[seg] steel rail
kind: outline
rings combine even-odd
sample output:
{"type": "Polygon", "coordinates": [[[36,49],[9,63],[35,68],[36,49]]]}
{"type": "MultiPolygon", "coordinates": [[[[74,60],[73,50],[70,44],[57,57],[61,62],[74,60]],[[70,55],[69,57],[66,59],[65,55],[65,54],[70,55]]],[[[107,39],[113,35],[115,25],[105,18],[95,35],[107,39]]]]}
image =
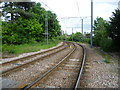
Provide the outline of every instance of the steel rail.
{"type": "Polygon", "coordinates": [[[20,60],[22,61],[23,60],[27,58],[33,57],[33,56],[45,53],[59,48],[65,45],[64,41],[63,44],[54,48],[52,48],[48,50],[47,50],[37,53],[23,57],[15,59],[14,60],[1,63],[0,65],[4,65],[10,63],[16,62],[20,60]]]}
{"type": "Polygon", "coordinates": [[[7,75],[5,74],[11,73],[9,72],[20,68],[32,63],[36,62],[40,59],[41,59],[50,55],[52,55],[60,51],[61,51],[67,47],[65,47],[60,50],[54,52],[48,55],[48,54],[39,58],[37,58],[29,62],[23,64],[15,67],[13,68],[7,69],[9,70],[2,71],[2,76],[7,75]]]}
{"type": "Polygon", "coordinates": [[[52,72],[54,70],[61,64],[64,62],[62,61],[65,61],[76,49],[76,48],[75,44],[71,43],[75,46],[74,47],[71,52],[66,55],[66,57],[65,57],[58,63],[49,70],[46,72],[41,76],[33,82],[25,87],[21,89],[23,90],[27,90],[34,86],[35,84],[41,80],[46,76],[52,72]]]}
{"type": "Polygon", "coordinates": [[[82,61],[81,65],[77,79],[74,87],[74,90],[77,90],[78,87],[80,82],[81,77],[83,70],[84,65],[86,56],[86,50],[84,46],[80,44],[77,43],[78,45],[82,47],[83,51],[82,61]]]}

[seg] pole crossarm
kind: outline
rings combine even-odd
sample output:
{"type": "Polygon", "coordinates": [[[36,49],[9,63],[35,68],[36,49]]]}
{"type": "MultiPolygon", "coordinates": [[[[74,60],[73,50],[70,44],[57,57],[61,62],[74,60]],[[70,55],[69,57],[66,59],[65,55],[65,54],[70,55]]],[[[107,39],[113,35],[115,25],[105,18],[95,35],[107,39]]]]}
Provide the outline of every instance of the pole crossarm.
{"type": "Polygon", "coordinates": [[[82,28],[80,27],[65,27],[68,28],[82,28]]]}
{"type": "Polygon", "coordinates": [[[84,17],[61,17],[61,19],[66,19],[77,18],[83,19],[92,17],[90,16],[86,16],[84,17]]]}

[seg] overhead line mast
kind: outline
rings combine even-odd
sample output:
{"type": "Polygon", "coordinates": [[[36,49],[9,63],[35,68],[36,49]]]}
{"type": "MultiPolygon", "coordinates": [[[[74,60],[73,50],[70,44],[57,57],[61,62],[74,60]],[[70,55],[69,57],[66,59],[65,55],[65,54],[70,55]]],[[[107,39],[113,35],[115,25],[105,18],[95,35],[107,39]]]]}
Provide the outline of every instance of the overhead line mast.
{"type": "MultiPolygon", "coordinates": [[[[80,17],[81,20],[81,24],[82,36],[82,41],[84,37],[83,32],[83,19],[84,18],[80,17]]],[[[76,3],[79,15],[80,16],[80,12],[77,0],[76,1],[76,3]]]]}
{"type": "MultiPolygon", "coordinates": [[[[49,25],[48,20],[48,14],[46,9],[45,22],[45,33],[46,43],[48,44],[49,33],[48,29],[49,31],[48,27],[48,23],[49,25]]],[[[40,0],[43,5],[44,3],[45,7],[46,7],[53,12],[53,10],[46,4],[48,3],[46,3],[41,0],[40,0]]]]}
{"type": "Polygon", "coordinates": [[[47,44],[48,44],[48,16],[46,11],[45,20],[45,34],[46,38],[47,42],[46,40],[47,44]]]}
{"type": "Polygon", "coordinates": [[[93,0],[91,0],[91,28],[90,41],[90,46],[92,49],[92,36],[93,24],[93,0]]]}
{"type": "MultiPolygon", "coordinates": [[[[45,36],[47,44],[48,44],[48,35],[49,37],[48,28],[48,23],[49,25],[48,20],[48,14],[46,9],[45,22],[45,36]]],[[[40,0],[43,5],[44,3],[45,7],[46,7],[54,13],[56,13],[46,4],[48,3],[41,1],[43,0],[40,0]]],[[[59,15],[59,17],[60,17],[60,16],[59,15]]]]}

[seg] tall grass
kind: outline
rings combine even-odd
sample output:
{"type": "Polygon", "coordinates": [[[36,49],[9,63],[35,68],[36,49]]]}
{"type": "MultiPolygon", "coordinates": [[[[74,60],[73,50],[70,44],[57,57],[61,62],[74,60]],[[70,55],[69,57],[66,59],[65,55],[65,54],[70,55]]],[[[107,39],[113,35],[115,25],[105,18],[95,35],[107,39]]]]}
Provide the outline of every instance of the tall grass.
{"type": "Polygon", "coordinates": [[[38,51],[42,49],[47,49],[51,47],[55,46],[61,41],[56,40],[52,40],[51,42],[51,39],[47,45],[46,42],[30,43],[29,44],[15,45],[5,45],[7,44],[2,45],[2,53],[5,54],[18,54],[32,52],[38,51]]]}

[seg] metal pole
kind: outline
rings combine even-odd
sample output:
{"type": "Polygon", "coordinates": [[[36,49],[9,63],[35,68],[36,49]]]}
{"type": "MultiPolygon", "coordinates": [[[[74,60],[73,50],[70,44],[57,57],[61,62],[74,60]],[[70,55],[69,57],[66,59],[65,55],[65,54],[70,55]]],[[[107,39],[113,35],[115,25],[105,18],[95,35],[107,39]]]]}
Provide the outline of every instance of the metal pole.
{"type": "Polygon", "coordinates": [[[72,29],[72,42],[73,40],[73,27],[72,29]]]}
{"type": "Polygon", "coordinates": [[[81,19],[82,21],[82,26],[81,24],[82,28],[82,35],[83,33],[83,19],[81,19]]]}
{"type": "Polygon", "coordinates": [[[118,3],[118,8],[120,11],[120,0],[118,3]]]}
{"type": "Polygon", "coordinates": [[[62,39],[63,31],[61,29],[61,37],[60,38],[62,42],[63,40],[62,39]]]}
{"type": "Polygon", "coordinates": [[[82,41],[83,39],[83,19],[81,19],[82,21],[82,26],[81,24],[82,28],[82,41]]]}
{"type": "Polygon", "coordinates": [[[65,29],[65,41],[67,41],[67,37],[66,39],[67,36],[67,33],[65,29]]]}
{"type": "Polygon", "coordinates": [[[48,16],[46,11],[45,20],[45,30],[46,42],[48,45],[48,16]]]}
{"type": "Polygon", "coordinates": [[[90,42],[90,46],[92,49],[92,35],[93,23],[93,0],[91,0],[91,29],[90,42]]]}

